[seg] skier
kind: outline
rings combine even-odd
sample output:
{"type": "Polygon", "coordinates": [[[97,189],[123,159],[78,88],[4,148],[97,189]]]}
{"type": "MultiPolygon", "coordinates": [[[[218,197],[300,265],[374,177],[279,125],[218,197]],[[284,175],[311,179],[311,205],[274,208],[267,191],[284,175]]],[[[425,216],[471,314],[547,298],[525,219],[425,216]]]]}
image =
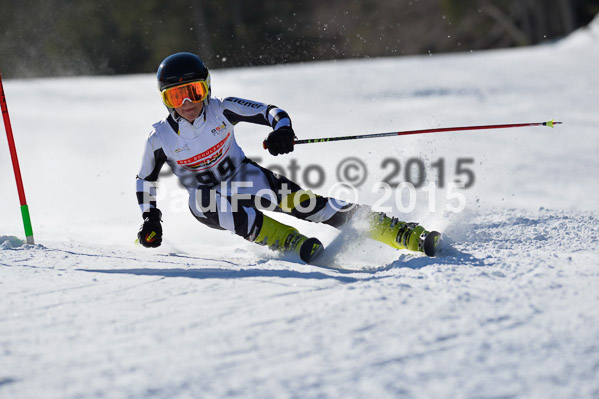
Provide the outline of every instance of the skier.
{"type": "Polygon", "coordinates": [[[309,263],[324,249],[318,238],[309,238],[299,233],[297,229],[279,222],[264,213],[264,209],[287,213],[304,220],[323,223],[339,228],[361,209],[368,219],[370,237],[396,248],[424,252],[433,257],[440,233],[427,231],[417,224],[402,222],[381,213],[372,212],[368,207],[316,195],[286,178],[264,168],[247,158],[235,138],[233,126],[242,121],[269,126],[273,130],[264,142],[272,156],[293,152],[295,135],[289,115],[282,109],[276,106],[234,97],[220,98],[212,97],[209,71],[201,59],[193,53],[175,53],[164,59],[157,71],[158,88],[169,113],[167,117],[155,124],[147,140],[141,168],[136,181],[137,196],[142,213],[143,223],[138,233],[139,242],[146,247],[159,247],[162,240],[161,213],[156,204],[156,182],[162,167],[166,162],[189,192],[189,208],[197,220],[212,228],[228,230],[250,241],[284,251],[295,252],[304,262],[309,263]]]}

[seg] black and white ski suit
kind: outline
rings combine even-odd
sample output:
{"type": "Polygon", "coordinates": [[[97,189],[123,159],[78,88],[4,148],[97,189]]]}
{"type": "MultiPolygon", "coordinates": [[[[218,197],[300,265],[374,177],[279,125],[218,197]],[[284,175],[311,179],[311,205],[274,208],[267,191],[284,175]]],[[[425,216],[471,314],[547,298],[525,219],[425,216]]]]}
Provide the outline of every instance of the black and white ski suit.
{"type": "Polygon", "coordinates": [[[138,200],[142,213],[156,207],[156,182],[163,164],[167,163],[189,193],[189,208],[197,219],[210,227],[228,230],[252,241],[260,231],[264,208],[287,213],[308,221],[325,223],[338,227],[347,220],[350,204],[333,198],[315,196],[288,179],[262,167],[247,158],[235,139],[234,126],[241,121],[269,126],[274,130],[291,125],[290,118],[285,111],[275,106],[233,97],[222,99],[211,97],[204,105],[201,115],[192,123],[174,113],[155,124],[147,140],[141,168],[137,177],[136,186],[138,200]]]}

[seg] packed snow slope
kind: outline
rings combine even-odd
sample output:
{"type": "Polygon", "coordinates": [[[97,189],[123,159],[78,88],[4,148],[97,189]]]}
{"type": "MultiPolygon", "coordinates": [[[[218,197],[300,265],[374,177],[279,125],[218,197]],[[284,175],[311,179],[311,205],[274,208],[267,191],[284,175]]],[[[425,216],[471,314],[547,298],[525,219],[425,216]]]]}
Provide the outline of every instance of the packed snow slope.
{"type": "Polygon", "coordinates": [[[152,75],[20,80],[4,82],[37,244],[26,246],[13,236],[23,237],[15,184],[4,134],[0,143],[0,398],[427,398],[599,398],[599,168],[599,20],[591,26],[557,43],[531,48],[458,54],[315,63],[301,65],[212,71],[213,95],[223,97],[231,95],[275,104],[289,111],[298,137],[309,138],[453,126],[545,121],[554,118],[565,123],[561,126],[434,134],[298,146],[288,157],[272,157],[260,148],[268,128],[240,123],[235,132],[246,153],[264,165],[279,168],[318,193],[344,196],[337,183],[345,177],[358,185],[357,200],[444,233],[449,238],[440,257],[430,258],[391,249],[359,236],[359,225],[350,225],[341,234],[333,229],[281,217],[307,234],[319,236],[329,248],[320,266],[308,266],[224,232],[211,230],[197,223],[188,212],[186,195],[168,173],[162,176],[159,206],[164,212],[165,243],[157,251],[136,247],[133,242],[141,220],[134,193],[134,181],[150,125],[165,115],[152,75]],[[420,185],[413,191],[402,185],[390,193],[375,187],[378,182],[400,183],[407,180],[420,185]]]}

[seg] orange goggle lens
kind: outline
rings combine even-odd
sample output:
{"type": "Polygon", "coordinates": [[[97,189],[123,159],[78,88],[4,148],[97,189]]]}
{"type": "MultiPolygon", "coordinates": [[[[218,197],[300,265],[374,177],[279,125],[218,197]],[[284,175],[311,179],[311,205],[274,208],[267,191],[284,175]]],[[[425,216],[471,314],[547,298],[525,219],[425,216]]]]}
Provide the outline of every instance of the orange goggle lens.
{"type": "Polygon", "coordinates": [[[168,107],[175,108],[180,107],[186,99],[188,99],[193,102],[199,102],[204,100],[208,94],[208,89],[206,81],[197,81],[169,88],[162,91],[161,94],[163,101],[168,107]]]}

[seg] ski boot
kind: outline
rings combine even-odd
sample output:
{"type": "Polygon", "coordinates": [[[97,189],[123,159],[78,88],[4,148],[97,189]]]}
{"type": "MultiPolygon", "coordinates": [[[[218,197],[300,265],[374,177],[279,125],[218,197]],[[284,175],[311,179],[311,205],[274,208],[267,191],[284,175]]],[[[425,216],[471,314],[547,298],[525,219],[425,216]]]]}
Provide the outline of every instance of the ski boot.
{"type": "Polygon", "coordinates": [[[435,231],[428,232],[421,226],[416,223],[409,223],[400,221],[396,218],[387,217],[384,213],[373,213],[370,217],[370,237],[397,249],[406,249],[414,251],[423,252],[428,256],[435,256],[441,234],[435,231]]]}
{"type": "Polygon", "coordinates": [[[281,250],[285,252],[294,252],[299,255],[300,259],[309,264],[318,256],[321,254],[324,248],[321,242],[316,238],[309,238],[299,233],[297,229],[279,222],[263,214],[263,222],[261,228],[256,237],[253,241],[261,245],[265,245],[274,250],[281,250]]]}

